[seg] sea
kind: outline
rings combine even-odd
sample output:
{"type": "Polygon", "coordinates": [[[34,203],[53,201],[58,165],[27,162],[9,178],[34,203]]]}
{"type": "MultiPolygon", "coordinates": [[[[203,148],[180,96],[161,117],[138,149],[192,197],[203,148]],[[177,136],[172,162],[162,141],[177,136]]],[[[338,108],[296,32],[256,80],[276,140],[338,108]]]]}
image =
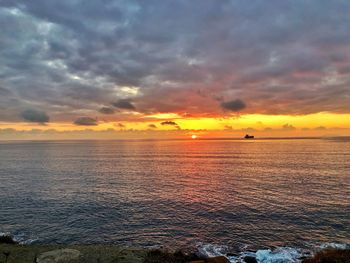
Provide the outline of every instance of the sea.
{"type": "Polygon", "coordinates": [[[350,248],[350,138],[316,138],[311,139],[275,139],[233,140],[229,139],[193,140],[63,141],[0,141],[0,234],[11,234],[18,241],[25,244],[104,244],[150,248],[193,250],[207,256],[225,255],[234,263],[248,255],[256,257],[259,262],[299,262],[304,256],[324,247],[350,248]]]}

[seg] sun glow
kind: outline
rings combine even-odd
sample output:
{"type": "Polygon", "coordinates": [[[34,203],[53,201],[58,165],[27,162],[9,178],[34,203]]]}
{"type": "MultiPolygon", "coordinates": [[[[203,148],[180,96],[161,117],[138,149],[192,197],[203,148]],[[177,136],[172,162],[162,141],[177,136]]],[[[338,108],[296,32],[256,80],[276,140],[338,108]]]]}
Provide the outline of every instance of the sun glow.
{"type": "MultiPolygon", "coordinates": [[[[339,136],[349,136],[350,132],[350,114],[324,113],[290,116],[292,115],[273,115],[251,114],[242,115],[238,117],[216,118],[212,117],[200,118],[174,118],[156,119],[138,118],[128,115],[129,119],[121,120],[110,118],[110,120],[104,120],[101,116],[95,126],[88,126],[74,125],[71,120],[75,120],[73,115],[70,120],[54,122],[50,122],[44,125],[36,123],[26,122],[0,122],[0,140],[19,139],[83,139],[117,139],[170,138],[187,138],[191,140],[207,138],[241,138],[246,134],[252,134],[258,137],[315,137],[326,136],[330,137],[339,136]],[[164,125],[161,123],[166,123],[171,125],[164,125]]],[[[169,117],[165,114],[160,117],[169,117]]],[[[175,112],[172,116],[171,117],[177,116],[175,112]]]]}

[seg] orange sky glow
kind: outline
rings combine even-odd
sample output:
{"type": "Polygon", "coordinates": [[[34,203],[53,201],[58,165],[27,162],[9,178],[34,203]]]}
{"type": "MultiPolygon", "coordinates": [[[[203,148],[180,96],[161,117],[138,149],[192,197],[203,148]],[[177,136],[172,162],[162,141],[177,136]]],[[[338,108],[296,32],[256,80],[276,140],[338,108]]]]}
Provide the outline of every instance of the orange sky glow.
{"type": "Polygon", "coordinates": [[[153,119],[150,121],[102,121],[98,121],[98,125],[89,127],[83,126],[77,126],[71,123],[62,122],[60,123],[37,124],[29,123],[1,123],[0,126],[3,131],[0,134],[0,138],[15,139],[80,139],[131,139],[184,138],[189,138],[194,134],[202,139],[209,138],[220,138],[225,137],[240,138],[246,134],[253,134],[257,137],[302,137],[325,136],[345,136],[350,135],[350,114],[343,114],[321,113],[306,115],[299,115],[295,116],[287,115],[270,115],[250,114],[230,117],[216,118],[179,118],[175,113],[148,116],[153,119]],[[161,125],[165,121],[164,117],[178,117],[170,120],[177,125],[161,125]]]}

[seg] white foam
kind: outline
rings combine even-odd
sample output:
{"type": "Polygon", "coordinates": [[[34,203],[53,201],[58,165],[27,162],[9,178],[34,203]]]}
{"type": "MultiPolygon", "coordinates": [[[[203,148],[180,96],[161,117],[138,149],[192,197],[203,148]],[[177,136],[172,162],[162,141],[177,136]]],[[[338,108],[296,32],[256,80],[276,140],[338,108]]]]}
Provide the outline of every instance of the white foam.
{"type": "Polygon", "coordinates": [[[316,246],[316,247],[322,250],[323,249],[331,248],[342,249],[346,249],[350,246],[349,245],[344,243],[326,242],[328,243],[324,243],[317,245],[316,246]]]}
{"type": "Polygon", "coordinates": [[[197,247],[200,254],[207,257],[224,256],[228,258],[231,263],[245,262],[244,259],[247,256],[256,258],[258,263],[300,263],[304,257],[307,257],[312,255],[314,251],[317,251],[321,249],[333,247],[332,248],[346,249],[348,246],[347,244],[335,243],[324,243],[318,246],[313,246],[311,250],[306,249],[287,247],[278,247],[274,249],[262,249],[255,251],[257,252],[244,251],[240,253],[236,256],[226,256],[229,251],[227,246],[218,245],[212,244],[199,244],[197,247]]]}
{"type": "Polygon", "coordinates": [[[197,245],[197,247],[199,254],[208,257],[225,256],[225,255],[227,252],[228,248],[227,246],[212,244],[201,244],[201,243],[197,245]]]}
{"type": "Polygon", "coordinates": [[[31,238],[23,240],[19,240],[15,238],[13,239],[18,242],[20,243],[18,244],[25,245],[29,245],[37,241],[39,240],[36,238],[31,238]]]}
{"type": "Polygon", "coordinates": [[[301,257],[303,256],[303,252],[297,249],[286,247],[281,248],[273,249],[275,250],[267,249],[259,250],[255,252],[242,252],[237,256],[232,256],[228,257],[231,263],[245,262],[244,259],[247,256],[256,258],[257,262],[262,263],[297,263],[301,262],[301,257]]]}
{"type": "Polygon", "coordinates": [[[254,252],[248,252],[250,251],[240,253],[240,255],[238,256],[227,256],[228,250],[228,246],[223,245],[211,244],[202,244],[200,243],[197,247],[198,251],[201,256],[209,257],[224,256],[232,263],[244,262],[243,259],[244,257],[249,256],[255,257],[256,256],[254,252]]]}
{"type": "Polygon", "coordinates": [[[288,247],[282,247],[274,250],[268,249],[263,250],[259,250],[254,254],[256,254],[256,258],[259,263],[297,263],[302,261],[300,259],[303,255],[302,251],[297,249],[288,247]]]}

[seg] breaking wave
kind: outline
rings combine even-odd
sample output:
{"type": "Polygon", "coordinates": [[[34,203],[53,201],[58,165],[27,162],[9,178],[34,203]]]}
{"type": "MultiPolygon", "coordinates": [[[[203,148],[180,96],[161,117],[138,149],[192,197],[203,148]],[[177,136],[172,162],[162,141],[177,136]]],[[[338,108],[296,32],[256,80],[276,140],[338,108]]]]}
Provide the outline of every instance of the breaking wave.
{"type": "Polygon", "coordinates": [[[199,254],[207,257],[224,256],[229,259],[230,263],[246,262],[245,259],[251,258],[255,258],[258,263],[300,263],[304,259],[313,255],[318,251],[328,248],[348,249],[350,246],[349,244],[339,243],[322,243],[318,244],[308,244],[307,248],[280,247],[268,249],[259,249],[255,251],[251,251],[247,250],[236,253],[230,253],[229,248],[223,244],[223,246],[211,244],[199,244],[197,248],[199,254]]]}

